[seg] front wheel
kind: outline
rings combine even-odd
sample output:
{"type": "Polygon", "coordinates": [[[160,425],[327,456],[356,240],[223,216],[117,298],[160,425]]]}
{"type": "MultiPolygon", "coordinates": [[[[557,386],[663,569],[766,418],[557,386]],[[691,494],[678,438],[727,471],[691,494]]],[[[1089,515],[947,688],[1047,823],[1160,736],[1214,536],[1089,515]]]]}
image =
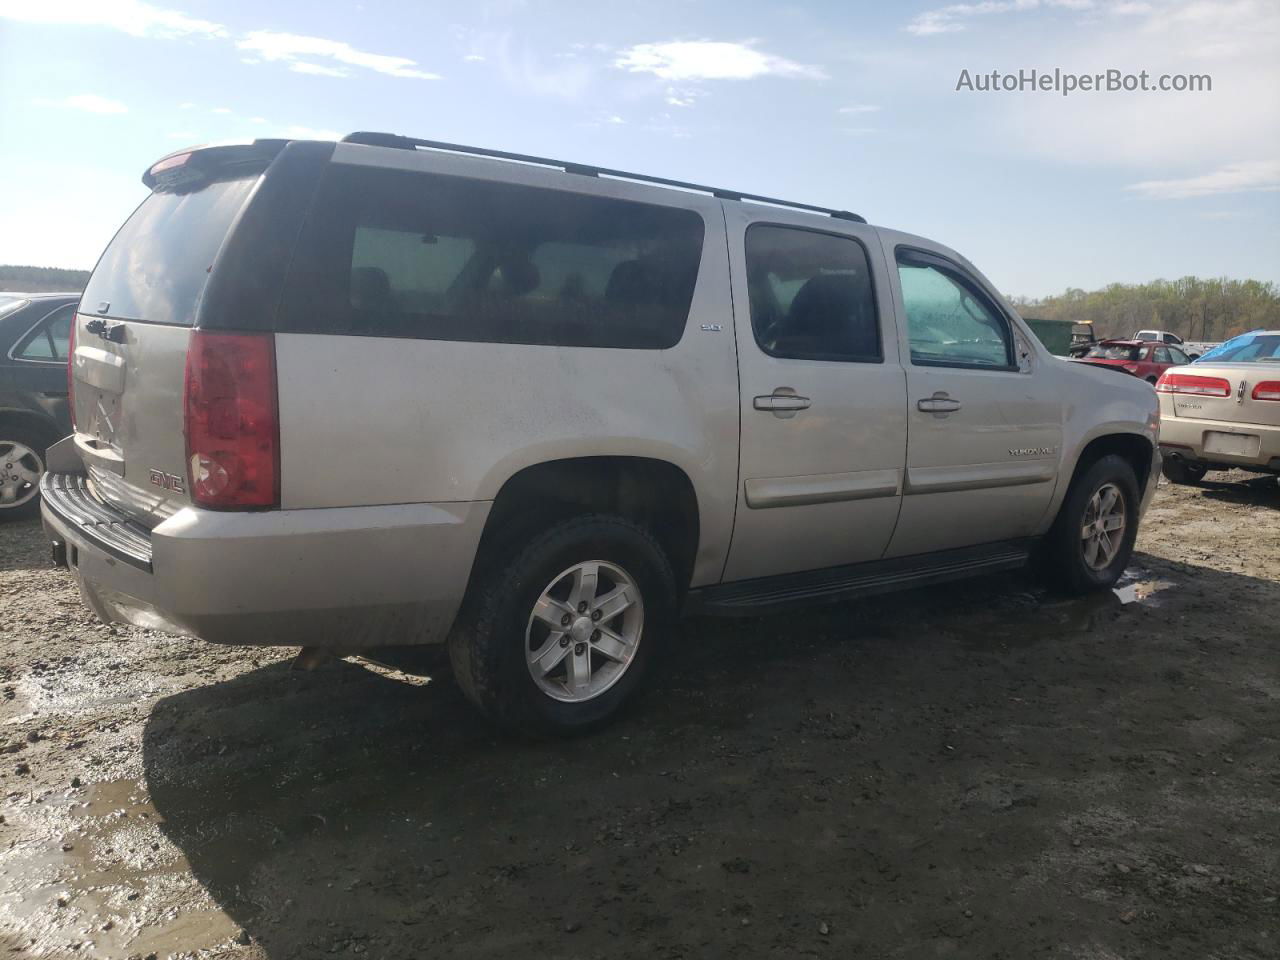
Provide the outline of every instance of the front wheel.
{"type": "Polygon", "coordinates": [[[1122,574],[1129,561],[1137,534],[1139,495],[1136,477],[1131,466],[1120,456],[1108,455],[1100,459],[1077,477],[1069,491],[1044,545],[1044,558],[1050,574],[1050,585],[1075,594],[1111,588],[1122,574]]]}
{"type": "Polygon", "coordinates": [[[518,733],[569,734],[596,727],[615,715],[638,687],[659,643],[675,619],[676,590],[671,566],[658,543],[646,530],[618,517],[593,514],[564,522],[533,538],[509,564],[479,573],[449,640],[450,657],[460,688],[497,725],[518,733]]]}

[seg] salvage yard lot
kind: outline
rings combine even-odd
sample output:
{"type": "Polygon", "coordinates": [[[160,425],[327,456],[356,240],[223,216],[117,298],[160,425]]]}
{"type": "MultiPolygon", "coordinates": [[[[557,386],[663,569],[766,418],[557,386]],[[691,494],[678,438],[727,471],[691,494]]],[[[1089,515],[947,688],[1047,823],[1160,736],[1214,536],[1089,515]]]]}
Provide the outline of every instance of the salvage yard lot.
{"type": "Polygon", "coordinates": [[[1280,490],[1273,481],[1216,473],[1202,490],[1163,485],[1141,532],[1128,580],[1117,593],[1066,602],[1010,577],[751,621],[690,620],[651,691],[619,723],[593,737],[555,744],[499,741],[478,720],[446,677],[427,684],[342,660],[307,675],[288,671],[288,651],[224,648],[91,621],[67,573],[49,569],[38,523],[0,526],[0,742],[4,790],[0,811],[0,946],[16,956],[49,957],[516,957],[1276,957],[1280,948],[1280,490]]]}

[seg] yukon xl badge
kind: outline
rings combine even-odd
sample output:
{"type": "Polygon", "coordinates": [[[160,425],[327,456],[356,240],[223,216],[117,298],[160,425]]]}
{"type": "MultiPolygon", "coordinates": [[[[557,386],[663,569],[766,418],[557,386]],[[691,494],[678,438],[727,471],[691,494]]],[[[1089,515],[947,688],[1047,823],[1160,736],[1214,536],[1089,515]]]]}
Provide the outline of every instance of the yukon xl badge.
{"type": "Polygon", "coordinates": [[[149,468],[149,479],[152,484],[175,493],[184,493],[184,483],[181,477],[153,468],[149,468]]]}
{"type": "Polygon", "coordinates": [[[1056,451],[1056,447],[1038,447],[1036,448],[1010,448],[1008,452],[1010,456],[1017,457],[1040,456],[1052,456],[1056,451]]]}

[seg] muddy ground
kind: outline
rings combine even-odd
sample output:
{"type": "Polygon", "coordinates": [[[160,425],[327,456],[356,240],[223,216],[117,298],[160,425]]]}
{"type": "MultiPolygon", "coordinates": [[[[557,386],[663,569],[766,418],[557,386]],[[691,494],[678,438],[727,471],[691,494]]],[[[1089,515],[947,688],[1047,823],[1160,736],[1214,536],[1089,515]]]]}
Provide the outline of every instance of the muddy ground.
{"type": "Polygon", "coordinates": [[[342,660],[311,674],[288,671],[288,651],[224,648],[91,621],[67,573],[50,569],[36,523],[0,526],[0,947],[19,957],[221,957],[251,960],[360,955],[376,958],[707,957],[1276,958],[1280,949],[1280,490],[1273,482],[1217,473],[1203,489],[1161,487],[1123,590],[1084,600],[1055,600],[1026,579],[1006,577],[757,621],[691,621],[651,693],[612,729],[571,743],[505,743],[480,724],[446,677],[428,682],[342,660]]]}

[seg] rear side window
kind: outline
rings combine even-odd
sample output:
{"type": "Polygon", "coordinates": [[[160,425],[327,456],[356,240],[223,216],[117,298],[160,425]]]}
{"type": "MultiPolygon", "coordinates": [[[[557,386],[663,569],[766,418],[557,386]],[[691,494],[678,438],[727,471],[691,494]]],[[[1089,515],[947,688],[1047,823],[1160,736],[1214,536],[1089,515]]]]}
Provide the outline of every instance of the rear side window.
{"type": "Polygon", "coordinates": [[[854,239],[800,229],[769,225],[753,225],[747,229],[745,247],[751,321],[756,341],[764,352],[774,357],[819,360],[880,362],[882,355],[868,259],[864,247],[854,239]]]}
{"type": "Polygon", "coordinates": [[[143,202],[116,235],[98,263],[81,299],[86,313],[122,319],[191,326],[212,264],[231,226],[259,178],[214,181],[191,193],[154,193],[143,202]]]}
{"type": "Polygon", "coordinates": [[[75,304],[71,304],[54,312],[33,331],[15,353],[18,359],[50,361],[66,361],[69,349],[70,325],[75,309],[75,304]]]}
{"type": "Polygon", "coordinates": [[[281,315],[281,329],[372,336],[574,346],[662,349],[675,345],[683,334],[697,277],[703,241],[703,219],[694,211],[538,188],[435,175],[333,165],[303,236],[281,315]]]}

